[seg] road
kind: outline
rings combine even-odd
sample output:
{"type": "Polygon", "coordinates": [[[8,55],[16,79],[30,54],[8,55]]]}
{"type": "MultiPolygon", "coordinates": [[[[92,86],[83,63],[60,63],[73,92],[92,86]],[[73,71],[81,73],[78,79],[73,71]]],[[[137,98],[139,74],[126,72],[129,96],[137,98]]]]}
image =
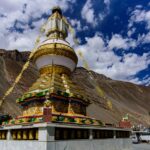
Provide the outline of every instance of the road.
{"type": "Polygon", "coordinates": [[[134,149],[132,150],[150,150],[150,144],[133,144],[134,149]]]}

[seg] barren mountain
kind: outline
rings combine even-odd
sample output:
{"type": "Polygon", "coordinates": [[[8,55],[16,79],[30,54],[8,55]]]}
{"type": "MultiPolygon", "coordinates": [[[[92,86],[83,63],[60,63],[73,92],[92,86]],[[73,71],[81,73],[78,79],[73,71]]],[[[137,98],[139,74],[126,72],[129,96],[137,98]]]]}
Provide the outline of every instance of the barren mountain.
{"type": "MultiPolygon", "coordinates": [[[[84,88],[88,95],[90,96],[91,102],[87,110],[88,115],[96,118],[108,123],[112,123],[117,124],[122,118],[124,116],[128,113],[129,115],[129,119],[134,123],[150,124],[150,87],[143,86],[125,82],[113,80],[103,75],[90,71],[90,73],[85,69],[80,67],[76,69],[72,76],[73,81],[75,82],[83,88],[84,88]],[[112,110],[108,106],[108,101],[112,103],[112,110]],[[96,87],[99,87],[100,91],[96,90],[96,87]],[[93,79],[90,78],[95,78],[93,79]]],[[[20,52],[16,50],[8,51],[0,49],[0,99],[4,94],[9,87],[10,87],[21,70],[23,65],[28,58],[29,52],[20,52]]],[[[23,94],[39,76],[38,71],[35,65],[31,63],[29,68],[25,71],[21,80],[17,85],[14,90],[5,100],[3,104],[0,109],[0,113],[8,113],[14,116],[21,114],[21,108],[16,104],[15,100],[23,94]]]]}

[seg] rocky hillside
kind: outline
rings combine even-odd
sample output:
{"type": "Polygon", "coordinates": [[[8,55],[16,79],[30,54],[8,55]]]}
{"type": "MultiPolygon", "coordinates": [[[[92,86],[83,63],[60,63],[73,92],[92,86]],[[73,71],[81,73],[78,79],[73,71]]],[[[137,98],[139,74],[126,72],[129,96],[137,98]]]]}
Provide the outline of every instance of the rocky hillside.
{"type": "MultiPolygon", "coordinates": [[[[118,123],[125,114],[129,113],[129,118],[133,123],[137,123],[150,124],[150,87],[141,86],[130,83],[120,81],[116,81],[106,77],[106,76],[92,72],[91,71],[92,76],[97,83],[103,94],[99,94],[95,88],[95,83],[94,85],[89,73],[86,69],[82,68],[77,68],[75,72],[72,75],[72,80],[81,86],[81,87],[85,89],[91,100],[91,104],[89,106],[87,110],[88,115],[109,123],[118,123]],[[109,108],[107,103],[108,101],[112,103],[112,109],[109,108]]],[[[16,50],[10,51],[0,50],[0,97],[2,97],[4,93],[13,82],[15,78],[19,73],[29,54],[29,52],[19,52],[16,50]]],[[[31,63],[29,68],[24,72],[22,79],[16,87],[11,95],[6,98],[3,105],[1,106],[0,111],[2,113],[8,113],[14,116],[21,114],[21,109],[15,102],[16,98],[22,95],[23,91],[24,93],[39,76],[37,69],[35,65],[31,63]]]]}

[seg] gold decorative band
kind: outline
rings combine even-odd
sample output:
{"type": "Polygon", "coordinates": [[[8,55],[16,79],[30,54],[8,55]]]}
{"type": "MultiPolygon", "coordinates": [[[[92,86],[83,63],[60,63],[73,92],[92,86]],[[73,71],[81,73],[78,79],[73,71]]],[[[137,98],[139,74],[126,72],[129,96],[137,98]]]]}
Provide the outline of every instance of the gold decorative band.
{"type": "Polygon", "coordinates": [[[38,57],[39,57],[41,56],[50,54],[51,56],[51,54],[65,56],[65,57],[69,57],[71,59],[77,64],[78,59],[77,56],[71,47],[68,46],[63,44],[54,43],[52,44],[47,44],[40,46],[36,52],[35,53],[33,57],[34,62],[38,57]]]}
{"type": "Polygon", "coordinates": [[[59,74],[65,74],[70,75],[71,74],[71,70],[66,67],[58,65],[55,65],[51,66],[53,65],[50,65],[46,66],[40,69],[40,74],[50,74],[54,73],[59,74]]]}
{"type": "MultiPolygon", "coordinates": [[[[67,35],[67,33],[65,31],[61,30],[60,30],[57,28],[52,28],[54,29],[50,29],[46,34],[48,36],[53,33],[56,33],[60,34],[60,33],[64,35],[65,38],[67,35]]],[[[57,34],[56,38],[60,38],[59,37],[57,34]]]]}

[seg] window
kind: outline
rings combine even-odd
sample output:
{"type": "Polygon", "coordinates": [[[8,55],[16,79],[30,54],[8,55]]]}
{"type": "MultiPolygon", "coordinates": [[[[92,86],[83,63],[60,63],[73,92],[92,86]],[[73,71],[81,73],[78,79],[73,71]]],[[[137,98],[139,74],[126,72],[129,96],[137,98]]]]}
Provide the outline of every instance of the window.
{"type": "Polygon", "coordinates": [[[113,130],[93,130],[93,139],[102,139],[113,138],[113,130]]]}
{"type": "Polygon", "coordinates": [[[81,139],[89,139],[89,130],[85,129],[80,129],[66,128],[55,128],[55,140],[66,140],[81,139]]]}
{"type": "Polygon", "coordinates": [[[130,132],[128,131],[116,131],[116,138],[129,138],[130,136],[130,132]]]}

